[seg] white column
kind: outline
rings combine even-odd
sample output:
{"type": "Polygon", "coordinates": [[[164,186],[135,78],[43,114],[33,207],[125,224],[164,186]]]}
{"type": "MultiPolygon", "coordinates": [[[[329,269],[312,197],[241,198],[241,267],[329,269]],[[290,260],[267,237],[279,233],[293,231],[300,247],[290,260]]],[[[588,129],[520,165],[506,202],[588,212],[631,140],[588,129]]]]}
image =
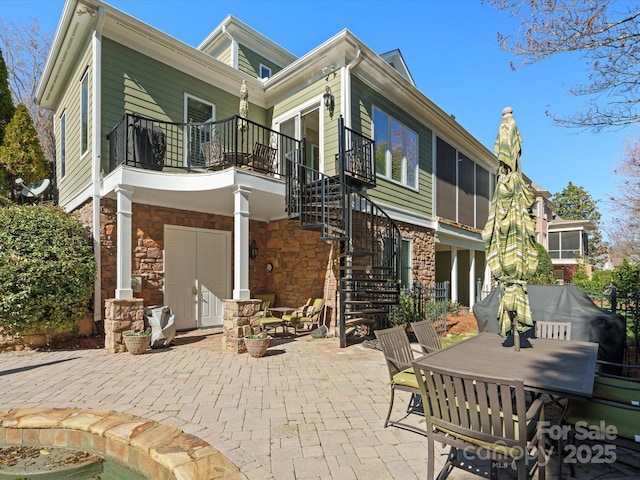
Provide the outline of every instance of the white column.
{"type": "Polygon", "coordinates": [[[117,200],[117,210],[116,214],[117,222],[117,282],[115,294],[116,299],[133,299],[133,291],[131,287],[132,261],[132,199],[133,191],[119,186],[115,189],[117,200]]]}
{"type": "Polygon", "coordinates": [[[251,189],[243,186],[239,186],[234,192],[234,281],[233,300],[245,300],[250,298],[249,281],[249,197],[251,189]]]}
{"type": "Polygon", "coordinates": [[[457,302],[458,300],[458,254],[457,247],[452,246],[451,255],[451,302],[457,302]]]}
{"type": "Polygon", "coordinates": [[[470,250],[469,253],[470,257],[469,268],[469,293],[470,291],[469,298],[469,307],[472,308],[475,302],[476,288],[475,282],[476,262],[476,254],[475,250],[470,250]]]}
{"type": "Polygon", "coordinates": [[[484,296],[484,292],[490,292],[491,288],[491,272],[490,268],[488,264],[485,265],[484,277],[482,287],[483,294],[484,296]]]}

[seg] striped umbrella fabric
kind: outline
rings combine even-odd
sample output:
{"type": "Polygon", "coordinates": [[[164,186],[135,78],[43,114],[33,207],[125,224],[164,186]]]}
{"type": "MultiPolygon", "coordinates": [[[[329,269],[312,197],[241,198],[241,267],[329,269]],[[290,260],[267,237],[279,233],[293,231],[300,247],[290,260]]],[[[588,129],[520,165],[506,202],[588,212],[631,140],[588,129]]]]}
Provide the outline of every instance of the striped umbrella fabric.
{"type": "Polygon", "coordinates": [[[534,200],[533,192],[523,179],[520,165],[521,139],[515,120],[511,114],[512,110],[508,107],[503,110],[503,118],[494,147],[500,164],[495,192],[492,198],[488,220],[482,233],[486,248],[487,262],[501,290],[501,297],[498,315],[503,336],[512,330],[514,320],[519,331],[527,330],[533,324],[526,287],[526,279],[528,275],[535,273],[538,263],[537,250],[535,244],[535,221],[531,211],[534,200]]]}

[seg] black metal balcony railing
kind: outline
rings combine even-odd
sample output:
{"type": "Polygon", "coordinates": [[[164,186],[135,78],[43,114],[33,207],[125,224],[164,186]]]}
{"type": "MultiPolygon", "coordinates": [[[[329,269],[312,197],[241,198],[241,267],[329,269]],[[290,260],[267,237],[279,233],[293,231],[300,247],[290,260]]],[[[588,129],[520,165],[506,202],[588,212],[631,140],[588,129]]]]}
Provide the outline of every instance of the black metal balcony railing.
{"type": "Polygon", "coordinates": [[[344,164],[342,167],[338,164],[338,171],[344,171],[344,177],[342,181],[347,184],[360,189],[372,188],[376,186],[375,159],[375,145],[374,140],[368,138],[344,125],[344,120],[341,116],[338,120],[338,128],[339,134],[342,138],[339,141],[340,149],[344,148],[343,152],[339,151],[336,155],[336,160],[339,164],[341,154],[344,164]]]}
{"type": "Polygon", "coordinates": [[[126,114],[107,136],[110,150],[110,171],[123,164],[144,169],[161,170],[168,168],[191,170],[215,170],[233,166],[246,168],[272,175],[284,175],[286,166],[285,156],[299,156],[304,143],[236,115],[222,120],[199,123],[177,123],[160,121],[133,114],[126,114]]]}

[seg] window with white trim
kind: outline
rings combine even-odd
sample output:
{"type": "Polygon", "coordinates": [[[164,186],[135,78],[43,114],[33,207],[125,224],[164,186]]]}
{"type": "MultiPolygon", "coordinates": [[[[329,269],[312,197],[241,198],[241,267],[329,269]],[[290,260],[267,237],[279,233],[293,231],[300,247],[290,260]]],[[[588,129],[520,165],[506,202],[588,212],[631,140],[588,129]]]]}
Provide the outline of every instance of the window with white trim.
{"type": "Polygon", "coordinates": [[[83,76],[81,80],[81,120],[80,143],[81,156],[87,153],[89,142],[88,143],[89,135],[89,85],[88,70],[83,76]]]}
{"type": "Polygon", "coordinates": [[[399,121],[374,106],[373,114],[376,167],[377,175],[390,179],[412,188],[418,189],[418,134],[399,121]]]}
{"type": "Polygon", "coordinates": [[[272,74],[272,69],[264,64],[260,64],[260,68],[259,69],[260,73],[260,77],[261,79],[270,78],[272,74]]]}
{"type": "Polygon", "coordinates": [[[66,109],[62,114],[60,118],[60,173],[60,179],[64,178],[66,174],[66,109]]]}

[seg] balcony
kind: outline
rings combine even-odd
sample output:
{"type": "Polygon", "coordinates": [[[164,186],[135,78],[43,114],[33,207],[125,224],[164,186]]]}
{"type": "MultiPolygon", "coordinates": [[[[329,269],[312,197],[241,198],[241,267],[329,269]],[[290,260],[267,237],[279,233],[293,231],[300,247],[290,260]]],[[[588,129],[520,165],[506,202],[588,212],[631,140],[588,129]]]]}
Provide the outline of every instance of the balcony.
{"type": "Polygon", "coordinates": [[[248,169],[272,176],[286,175],[286,158],[299,158],[304,143],[236,115],[222,120],[199,123],[176,123],[160,121],[134,114],[125,114],[107,136],[109,143],[109,172],[122,165],[159,171],[172,171],[201,172],[234,167],[248,169]]]}

